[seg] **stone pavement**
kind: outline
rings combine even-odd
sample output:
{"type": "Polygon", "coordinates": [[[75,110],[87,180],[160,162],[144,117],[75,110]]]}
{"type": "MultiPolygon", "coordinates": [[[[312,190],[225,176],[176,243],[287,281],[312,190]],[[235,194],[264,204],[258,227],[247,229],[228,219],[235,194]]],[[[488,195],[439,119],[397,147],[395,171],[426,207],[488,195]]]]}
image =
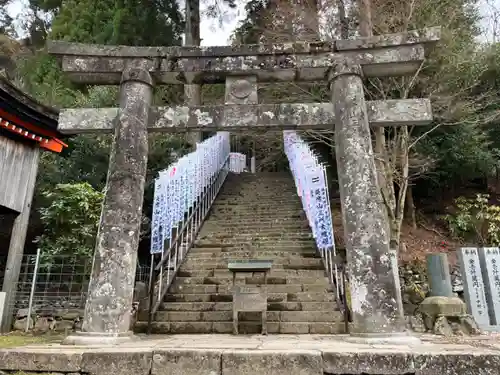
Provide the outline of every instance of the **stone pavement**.
{"type": "Polygon", "coordinates": [[[110,347],[96,346],[79,347],[56,344],[30,346],[0,350],[0,370],[5,371],[49,372],[106,375],[245,375],[249,374],[270,375],[345,375],[349,374],[392,375],[487,375],[500,374],[500,335],[481,336],[474,338],[459,338],[447,339],[430,335],[421,335],[422,343],[414,346],[394,345],[368,345],[346,342],[344,335],[302,335],[240,336],[207,334],[209,335],[139,336],[135,341],[110,347]]]}

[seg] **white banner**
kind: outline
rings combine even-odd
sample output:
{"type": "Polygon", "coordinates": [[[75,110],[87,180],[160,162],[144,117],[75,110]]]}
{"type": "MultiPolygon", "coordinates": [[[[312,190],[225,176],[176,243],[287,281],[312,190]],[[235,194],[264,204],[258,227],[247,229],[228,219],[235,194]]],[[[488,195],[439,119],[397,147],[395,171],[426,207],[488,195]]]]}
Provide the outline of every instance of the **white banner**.
{"type": "Polygon", "coordinates": [[[185,216],[198,200],[202,198],[204,191],[213,183],[228,160],[230,151],[230,138],[228,132],[218,132],[217,134],[198,144],[196,150],[182,157],[173,163],[166,169],[159,172],[159,176],[155,181],[155,186],[151,227],[151,254],[163,253],[165,247],[165,241],[171,240],[172,229],[180,226],[185,216]]]}
{"type": "Polygon", "coordinates": [[[325,169],[323,165],[319,163],[316,157],[308,145],[297,135],[295,131],[283,131],[284,145],[284,150],[289,162],[290,168],[296,185],[297,191],[301,201],[318,248],[331,250],[335,248],[333,233],[333,225],[329,200],[325,169]]]}

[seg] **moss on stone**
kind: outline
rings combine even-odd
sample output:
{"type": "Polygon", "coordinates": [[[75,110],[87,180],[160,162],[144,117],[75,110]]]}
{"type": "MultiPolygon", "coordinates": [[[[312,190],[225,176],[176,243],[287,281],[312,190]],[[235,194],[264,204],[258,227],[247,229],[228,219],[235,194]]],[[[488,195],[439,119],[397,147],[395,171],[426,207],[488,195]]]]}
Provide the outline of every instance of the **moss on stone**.
{"type": "Polygon", "coordinates": [[[42,344],[53,343],[58,342],[62,340],[62,336],[56,335],[50,335],[38,336],[28,335],[16,333],[17,334],[12,334],[0,335],[0,349],[17,347],[22,346],[37,344],[42,344]]]}

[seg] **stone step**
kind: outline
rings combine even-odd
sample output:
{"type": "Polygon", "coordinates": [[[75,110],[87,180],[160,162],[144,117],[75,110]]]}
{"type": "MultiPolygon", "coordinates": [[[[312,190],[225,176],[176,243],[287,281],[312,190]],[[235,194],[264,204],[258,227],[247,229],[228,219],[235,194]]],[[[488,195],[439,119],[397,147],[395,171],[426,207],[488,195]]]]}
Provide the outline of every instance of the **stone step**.
{"type": "Polygon", "coordinates": [[[213,267],[213,269],[220,268],[226,268],[229,261],[239,260],[269,260],[273,261],[273,268],[285,268],[284,265],[292,266],[287,269],[302,269],[298,266],[304,265],[304,269],[316,269],[311,266],[322,266],[323,264],[322,259],[318,256],[305,257],[295,256],[281,256],[279,257],[253,253],[241,254],[230,253],[228,252],[218,256],[203,254],[190,254],[190,255],[184,264],[185,267],[189,268],[192,262],[196,265],[199,262],[201,268],[213,267]],[[210,264],[214,262],[214,266],[210,264]]]}
{"type": "Polygon", "coordinates": [[[232,225],[237,225],[241,226],[246,225],[251,225],[263,228],[267,228],[267,224],[280,224],[286,228],[295,226],[298,227],[308,223],[306,219],[305,215],[288,216],[280,215],[274,216],[270,213],[265,215],[256,216],[249,212],[243,216],[237,217],[238,221],[234,215],[223,214],[215,215],[209,214],[206,222],[215,225],[232,223],[232,225]]]}
{"type": "Polygon", "coordinates": [[[268,231],[275,232],[278,230],[285,233],[301,232],[310,229],[309,225],[305,222],[294,220],[296,221],[290,222],[270,221],[260,222],[254,221],[246,223],[237,223],[226,220],[224,221],[207,221],[202,227],[201,231],[205,232],[225,230],[236,232],[240,230],[249,232],[268,231]]]}
{"type": "Polygon", "coordinates": [[[209,240],[196,240],[193,244],[197,247],[229,247],[232,245],[236,245],[236,246],[245,244],[250,245],[255,245],[261,247],[269,246],[290,247],[298,247],[304,245],[314,245],[314,241],[311,239],[283,240],[279,241],[269,240],[254,241],[248,240],[247,241],[235,239],[234,240],[228,239],[213,239],[209,240]]]}
{"type": "MultiPolygon", "coordinates": [[[[232,302],[163,302],[160,307],[160,311],[232,311],[232,302]]],[[[268,301],[267,307],[269,311],[317,311],[322,310],[337,311],[338,307],[336,301],[324,302],[272,302],[268,301]]]]}
{"type": "MultiPolygon", "coordinates": [[[[322,278],[326,276],[325,271],[321,270],[304,270],[282,269],[271,269],[267,276],[271,278],[275,277],[277,278],[298,277],[311,277],[322,278]]],[[[228,270],[213,270],[188,269],[181,267],[178,272],[176,276],[179,277],[225,277],[233,277],[233,273],[228,270]]],[[[251,276],[261,276],[263,273],[256,273],[251,276]]]]}
{"type": "MultiPolygon", "coordinates": [[[[301,259],[297,260],[293,259],[273,260],[272,269],[277,270],[283,269],[300,270],[323,270],[324,268],[323,262],[319,259],[310,258],[306,258],[303,263],[301,259]],[[278,261],[285,262],[287,263],[278,263],[278,261]]],[[[228,260],[224,261],[216,262],[211,259],[206,260],[193,259],[189,256],[182,266],[182,269],[197,269],[195,268],[204,269],[223,270],[227,269],[228,265],[228,260]]],[[[241,257],[234,260],[243,260],[241,257]]]]}
{"type": "Polygon", "coordinates": [[[290,189],[295,186],[293,180],[282,179],[274,180],[270,180],[258,178],[253,180],[249,179],[233,180],[227,180],[228,182],[223,188],[229,190],[234,191],[238,189],[242,190],[246,190],[247,187],[255,187],[262,191],[274,189],[278,187],[282,187],[290,189]]]}
{"type": "MultiPolygon", "coordinates": [[[[176,277],[174,280],[173,285],[232,285],[233,275],[228,275],[224,277],[176,277]]],[[[329,284],[329,281],[327,277],[301,277],[267,277],[267,285],[304,284],[318,284],[320,285],[329,284]]],[[[262,284],[264,279],[262,275],[252,276],[245,275],[244,273],[236,273],[236,284],[258,285],[262,284]]]]}
{"type": "Polygon", "coordinates": [[[237,198],[231,199],[219,199],[215,201],[211,208],[216,209],[236,211],[242,209],[240,208],[246,209],[250,207],[254,207],[260,210],[270,210],[272,206],[281,211],[294,210],[302,210],[303,207],[299,199],[288,199],[284,200],[272,197],[267,198],[255,196],[256,197],[246,197],[243,199],[237,198]]]}
{"type": "MultiPolygon", "coordinates": [[[[178,293],[183,294],[231,294],[232,292],[233,286],[229,284],[223,285],[194,284],[190,285],[176,284],[174,283],[169,290],[170,295],[178,293]]],[[[272,284],[266,285],[267,293],[295,293],[304,292],[325,293],[329,293],[333,292],[333,288],[327,284],[272,284]]],[[[247,287],[251,288],[260,284],[252,284],[247,287]]]]}
{"type": "MultiPolygon", "coordinates": [[[[243,245],[239,246],[210,247],[203,247],[195,246],[191,248],[190,253],[203,253],[214,254],[235,253],[235,254],[239,252],[244,253],[255,253],[257,254],[278,253],[276,254],[287,253],[292,255],[297,254],[314,254],[318,253],[315,248],[311,247],[297,248],[293,248],[289,249],[288,247],[267,247],[269,248],[259,247],[255,250],[254,250],[248,245],[243,245]]],[[[304,257],[313,257],[308,255],[304,257]]],[[[275,244],[279,246],[279,242],[275,244]]]]}
{"type": "Polygon", "coordinates": [[[200,232],[206,235],[212,234],[217,235],[217,234],[234,235],[256,235],[264,237],[273,236],[302,235],[313,235],[309,227],[301,226],[295,225],[297,226],[286,228],[288,227],[279,227],[275,228],[269,227],[263,227],[255,225],[252,229],[246,226],[232,227],[221,227],[207,223],[200,232]],[[292,230],[288,228],[295,228],[292,230]]]}
{"type": "Polygon", "coordinates": [[[278,242],[273,245],[266,245],[252,244],[254,245],[246,244],[232,245],[230,244],[224,247],[196,246],[191,249],[198,251],[199,250],[208,251],[212,249],[216,252],[234,252],[239,251],[248,252],[248,251],[264,253],[270,251],[288,251],[293,252],[298,251],[313,252],[317,251],[316,246],[312,243],[308,245],[292,246],[283,246],[278,242]]]}
{"type": "Polygon", "coordinates": [[[273,217],[269,215],[262,217],[256,218],[251,216],[250,212],[247,217],[241,217],[237,222],[233,217],[223,216],[218,217],[209,215],[207,221],[208,222],[213,225],[229,224],[232,226],[245,226],[250,225],[262,228],[266,228],[272,224],[280,224],[279,227],[289,228],[290,227],[299,227],[308,224],[305,218],[298,217],[285,217],[281,216],[273,217]]]}
{"type": "MultiPolygon", "coordinates": [[[[268,251],[291,251],[289,252],[298,251],[303,251],[312,252],[317,251],[314,243],[291,246],[283,246],[278,242],[273,245],[267,245],[251,244],[245,243],[237,245],[233,244],[225,244],[228,246],[221,248],[220,252],[228,252],[245,251],[260,252],[264,253],[268,251]]],[[[219,247],[196,246],[192,249],[202,249],[206,250],[213,249],[219,249],[219,247]]]]}
{"type": "Polygon", "coordinates": [[[264,219],[262,220],[273,218],[301,218],[305,213],[300,210],[293,210],[279,211],[279,212],[271,210],[253,210],[249,208],[245,210],[231,211],[223,210],[225,211],[216,210],[210,211],[210,218],[214,219],[221,218],[227,218],[229,215],[232,220],[240,219],[244,219],[250,217],[257,219],[264,219]]]}
{"type": "Polygon", "coordinates": [[[304,269],[310,269],[311,266],[323,265],[321,257],[300,257],[294,256],[272,257],[261,255],[257,252],[251,252],[246,256],[237,256],[235,251],[233,254],[232,252],[220,253],[215,257],[198,256],[195,252],[189,255],[183,265],[186,268],[190,268],[191,263],[195,267],[211,267],[215,269],[221,267],[226,268],[229,261],[234,260],[263,259],[273,261],[272,268],[281,268],[286,265],[295,267],[292,269],[300,269],[299,266],[304,266],[304,269]]]}
{"type": "MultiPolygon", "coordinates": [[[[344,320],[340,311],[330,311],[267,311],[267,321],[278,322],[338,322],[344,320]]],[[[155,314],[154,321],[173,322],[175,321],[214,322],[218,321],[233,322],[233,311],[160,311],[155,314]]],[[[238,318],[240,321],[259,321],[261,316],[260,312],[240,312],[238,318]]]]}
{"type": "MultiPolygon", "coordinates": [[[[333,293],[300,292],[295,293],[267,293],[268,302],[331,302],[335,301],[333,293]]],[[[233,302],[233,294],[220,294],[216,293],[210,294],[183,294],[177,293],[175,294],[167,293],[164,298],[164,302],[233,302]]]]}
{"type": "MultiPolygon", "coordinates": [[[[220,333],[229,334],[233,332],[233,322],[182,322],[152,322],[152,333],[159,334],[197,334],[220,333]]],[[[268,322],[267,327],[268,334],[341,334],[345,333],[345,327],[343,322],[268,322]]],[[[241,321],[238,326],[239,334],[261,334],[261,323],[257,321],[241,321]]],[[[147,326],[147,321],[136,322],[135,329],[136,333],[142,333],[146,332],[147,326]]]]}
{"type": "Polygon", "coordinates": [[[276,241],[309,240],[314,239],[311,233],[275,233],[271,235],[270,234],[250,233],[229,233],[222,231],[218,232],[214,232],[201,234],[198,235],[198,240],[206,240],[211,239],[224,240],[228,239],[232,240],[251,241],[251,240],[258,241],[276,241]]]}
{"type": "Polygon", "coordinates": [[[218,200],[216,203],[229,201],[233,201],[240,198],[243,202],[247,202],[253,198],[260,198],[268,200],[275,199],[286,204],[300,202],[300,199],[295,189],[290,189],[286,187],[277,187],[272,190],[259,190],[255,187],[249,187],[249,189],[244,189],[229,191],[223,191],[217,196],[218,200]]]}
{"type": "Polygon", "coordinates": [[[209,259],[213,260],[244,259],[270,259],[275,260],[290,259],[294,258],[299,259],[321,259],[319,254],[316,252],[308,250],[303,252],[295,251],[264,251],[266,252],[258,251],[230,251],[226,249],[223,251],[212,251],[201,248],[194,248],[189,253],[189,258],[192,259],[209,260],[209,259]]]}
{"type": "Polygon", "coordinates": [[[304,235],[284,234],[280,236],[276,235],[272,236],[259,235],[258,233],[254,234],[231,234],[220,232],[216,233],[212,232],[210,233],[199,233],[197,240],[200,241],[225,241],[223,242],[230,241],[236,243],[256,242],[258,243],[275,242],[273,243],[292,242],[311,242],[315,240],[311,235],[304,235]]]}
{"type": "Polygon", "coordinates": [[[260,197],[254,197],[247,200],[235,199],[233,203],[233,201],[217,201],[213,204],[212,208],[213,210],[228,211],[233,211],[237,212],[243,209],[245,210],[254,207],[258,211],[271,211],[273,207],[280,212],[297,211],[304,210],[300,202],[280,201],[275,200],[277,199],[263,199],[260,197]]]}
{"type": "Polygon", "coordinates": [[[257,224],[262,228],[266,228],[265,224],[274,222],[275,223],[279,222],[283,224],[290,224],[307,223],[306,218],[301,216],[303,214],[276,214],[271,212],[267,214],[253,214],[249,212],[240,214],[220,213],[214,214],[210,213],[207,220],[211,220],[214,224],[221,223],[227,223],[229,222],[241,226],[249,224],[257,224]]]}
{"type": "Polygon", "coordinates": [[[258,183],[249,183],[232,186],[228,184],[221,190],[222,196],[226,196],[230,195],[237,196],[241,195],[243,198],[245,193],[259,195],[270,194],[268,195],[282,196],[284,193],[289,196],[297,194],[297,190],[292,183],[285,182],[283,183],[279,183],[263,185],[258,183]]]}
{"type": "Polygon", "coordinates": [[[290,245],[283,244],[278,241],[274,243],[256,243],[244,242],[237,244],[230,244],[212,243],[213,247],[209,246],[212,244],[200,244],[196,245],[191,249],[196,249],[197,252],[200,249],[207,251],[211,249],[221,249],[213,252],[225,253],[238,252],[247,252],[260,253],[264,254],[269,251],[287,251],[292,252],[297,251],[299,252],[306,251],[311,253],[317,251],[316,247],[314,242],[290,245]]]}

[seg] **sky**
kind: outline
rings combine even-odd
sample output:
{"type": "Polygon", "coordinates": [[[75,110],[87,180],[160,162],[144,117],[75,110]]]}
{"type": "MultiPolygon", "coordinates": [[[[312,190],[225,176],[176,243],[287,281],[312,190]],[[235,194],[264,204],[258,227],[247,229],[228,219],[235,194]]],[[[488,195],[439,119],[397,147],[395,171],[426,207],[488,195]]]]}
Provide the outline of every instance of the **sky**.
{"type": "MultiPolygon", "coordinates": [[[[237,26],[239,21],[245,19],[244,1],[239,1],[237,9],[233,10],[229,10],[222,17],[222,23],[218,20],[209,19],[203,15],[203,5],[201,9],[202,15],[200,32],[203,46],[228,45],[232,33],[237,26]]],[[[483,37],[487,40],[491,40],[494,20],[500,17],[500,4],[500,0],[480,0],[480,9],[483,19],[482,26],[485,31],[483,37]]],[[[7,8],[9,13],[13,18],[22,19],[23,9],[28,0],[14,0],[7,8]]]]}
{"type": "MultiPolygon", "coordinates": [[[[204,8],[202,4],[201,9],[201,21],[200,32],[202,39],[202,45],[207,46],[228,45],[232,33],[237,26],[239,21],[243,20],[245,18],[244,1],[239,1],[237,9],[234,10],[228,9],[226,14],[223,15],[222,19],[222,23],[218,20],[210,19],[204,15],[204,8]]],[[[14,18],[22,18],[23,10],[28,2],[28,0],[15,0],[7,6],[7,10],[10,16],[14,18]]]]}

